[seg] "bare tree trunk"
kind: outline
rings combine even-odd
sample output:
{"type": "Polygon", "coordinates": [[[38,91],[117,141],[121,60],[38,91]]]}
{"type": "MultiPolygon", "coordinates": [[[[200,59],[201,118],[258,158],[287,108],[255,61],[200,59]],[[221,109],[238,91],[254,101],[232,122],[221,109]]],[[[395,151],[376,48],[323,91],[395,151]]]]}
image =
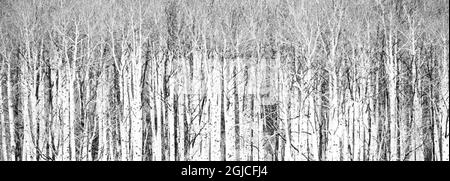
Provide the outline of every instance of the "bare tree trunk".
{"type": "Polygon", "coordinates": [[[318,154],[319,160],[323,161],[327,158],[326,154],[327,150],[328,135],[329,115],[329,109],[330,105],[328,99],[329,101],[330,93],[330,87],[332,87],[332,83],[330,83],[330,73],[326,70],[324,70],[324,76],[325,80],[322,80],[322,82],[320,88],[321,97],[320,101],[321,103],[320,112],[319,129],[318,131],[319,137],[318,154]]]}
{"type": "Polygon", "coordinates": [[[97,85],[96,102],[96,113],[98,117],[97,119],[98,129],[98,150],[99,152],[97,156],[98,160],[102,161],[106,161],[107,159],[106,153],[107,145],[107,127],[108,129],[107,120],[107,114],[106,116],[107,104],[108,100],[107,99],[107,92],[109,89],[108,85],[107,87],[106,71],[100,74],[99,80],[97,85]]]}
{"type": "MultiPolygon", "coordinates": [[[[173,110],[173,117],[174,141],[174,160],[176,161],[180,161],[179,145],[179,141],[180,141],[178,133],[179,129],[179,105],[179,85],[178,81],[179,79],[176,80],[173,90],[173,95],[172,93],[173,99],[173,106],[172,104],[173,110]]],[[[175,69],[178,69],[178,64],[176,64],[177,59],[174,63],[175,69]]]]}
{"type": "MultiPolygon", "coordinates": [[[[432,106],[431,100],[432,95],[431,90],[432,79],[431,77],[432,75],[430,61],[425,59],[425,63],[420,67],[421,71],[422,78],[421,83],[421,94],[422,100],[421,98],[422,114],[422,134],[423,152],[423,156],[425,161],[430,161],[434,160],[433,145],[433,139],[432,110],[431,106],[432,106]]],[[[424,58],[432,59],[432,49],[430,48],[429,52],[426,52],[426,48],[422,46],[423,51],[421,51],[425,54],[424,58]],[[425,53],[429,53],[428,55],[425,53]]]]}
{"type": "Polygon", "coordinates": [[[130,104],[131,110],[131,125],[130,129],[131,133],[130,138],[130,148],[132,153],[130,153],[133,161],[142,161],[142,104],[141,99],[142,91],[141,87],[142,73],[142,60],[140,47],[136,47],[137,54],[132,57],[131,62],[132,77],[131,81],[131,106],[130,104]]]}
{"type": "Polygon", "coordinates": [[[121,120],[119,124],[120,128],[120,134],[121,156],[121,160],[124,161],[130,160],[129,159],[130,154],[129,149],[129,124],[130,120],[129,109],[129,91],[128,89],[129,85],[128,81],[129,80],[128,70],[122,70],[122,73],[120,73],[120,90],[121,100],[123,104],[122,109],[122,115],[121,120]]]}
{"type": "Polygon", "coordinates": [[[26,62],[25,60],[22,64],[21,91],[22,89],[22,102],[23,124],[23,132],[24,136],[22,144],[22,160],[25,161],[30,161],[34,159],[35,153],[33,153],[33,145],[31,121],[29,115],[29,81],[28,83],[29,77],[28,73],[29,74],[26,62]]]}
{"type": "Polygon", "coordinates": [[[234,121],[235,127],[234,125],[235,131],[235,147],[236,161],[240,161],[241,158],[240,153],[241,150],[240,145],[240,139],[241,135],[240,133],[239,106],[239,101],[238,82],[238,76],[239,78],[237,67],[237,63],[240,63],[235,61],[233,68],[234,84],[233,82],[234,96],[234,121]]]}
{"type": "MultiPolygon", "coordinates": [[[[0,127],[1,151],[0,156],[3,161],[5,161],[7,160],[7,156],[6,137],[7,137],[6,132],[6,122],[4,116],[4,112],[3,99],[3,86],[0,86],[0,127]]],[[[3,68],[4,62],[2,62],[3,64],[1,69],[0,67],[0,74],[3,74],[3,68]]],[[[3,79],[0,78],[0,84],[3,85],[3,79]]]]}
{"type": "Polygon", "coordinates": [[[15,161],[16,160],[16,156],[15,152],[16,148],[15,137],[16,133],[15,132],[15,125],[14,112],[13,105],[14,107],[13,98],[12,82],[11,75],[11,60],[9,60],[8,65],[7,78],[6,82],[7,86],[8,109],[9,132],[9,151],[8,151],[10,156],[9,160],[11,161],[15,161]]]}
{"type": "Polygon", "coordinates": [[[220,98],[220,155],[221,153],[220,160],[222,161],[226,161],[226,141],[225,122],[225,81],[224,70],[225,72],[224,64],[224,62],[225,64],[223,55],[220,55],[221,72],[220,85],[221,83],[220,98]]]}

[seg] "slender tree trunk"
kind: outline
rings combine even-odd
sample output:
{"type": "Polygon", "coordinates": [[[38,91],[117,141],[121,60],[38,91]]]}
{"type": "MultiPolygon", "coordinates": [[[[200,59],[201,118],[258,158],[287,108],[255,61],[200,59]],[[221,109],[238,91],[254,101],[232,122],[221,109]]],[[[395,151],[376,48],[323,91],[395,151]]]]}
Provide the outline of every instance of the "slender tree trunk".
{"type": "Polygon", "coordinates": [[[142,104],[141,99],[142,91],[141,87],[142,73],[142,68],[143,66],[140,47],[137,47],[137,51],[131,60],[131,68],[132,72],[131,73],[132,77],[131,82],[131,106],[130,104],[131,110],[131,125],[130,129],[131,133],[130,138],[130,148],[132,152],[132,161],[142,161],[142,121],[142,104]]]}
{"type": "Polygon", "coordinates": [[[225,64],[223,55],[220,56],[221,71],[221,75],[220,82],[221,86],[220,95],[220,155],[221,153],[220,160],[222,161],[226,161],[226,141],[225,122],[225,78],[224,74],[225,69],[224,64],[225,64]]]}
{"type": "Polygon", "coordinates": [[[241,134],[240,133],[239,106],[239,102],[238,81],[237,63],[240,63],[236,61],[233,67],[233,71],[234,81],[233,85],[234,93],[234,121],[235,127],[234,125],[235,131],[235,147],[236,161],[240,161],[241,158],[240,153],[241,150],[240,145],[240,138],[241,134]]]}
{"type": "MultiPolygon", "coordinates": [[[[7,137],[6,132],[6,122],[4,116],[5,110],[4,112],[3,99],[3,88],[4,87],[0,86],[0,127],[1,147],[1,151],[0,156],[3,161],[5,161],[7,160],[7,156],[6,137],[7,137]]],[[[3,79],[0,79],[0,84],[4,85],[3,84],[3,79]]],[[[2,69],[0,69],[0,74],[3,74],[2,69]]]]}
{"type": "Polygon", "coordinates": [[[25,60],[22,64],[21,91],[22,89],[22,111],[23,119],[23,134],[24,136],[22,144],[22,161],[30,161],[34,159],[33,146],[31,121],[29,115],[29,80],[29,74],[26,62],[25,60]]]}
{"type": "Polygon", "coordinates": [[[108,88],[107,86],[106,71],[100,74],[99,80],[97,85],[96,102],[96,113],[98,117],[97,119],[98,129],[98,152],[99,150],[98,156],[98,160],[102,161],[106,161],[107,159],[107,151],[106,153],[107,145],[107,127],[108,129],[107,121],[107,117],[106,113],[107,107],[107,92],[108,88]]]}
{"type": "Polygon", "coordinates": [[[129,124],[130,120],[129,109],[129,91],[128,89],[129,85],[128,81],[130,77],[129,76],[128,70],[124,69],[123,69],[119,76],[120,82],[120,92],[121,98],[119,99],[123,102],[122,109],[122,115],[121,120],[119,124],[120,128],[120,134],[121,160],[124,161],[130,160],[129,159],[130,154],[129,149],[129,124]]]}
{"type": "MultiPolygon", "coordinates": [[[[431,90],[431,83],[432,85],[431,78],[432,74],[429,60],[425,60],[427,61],[422,65],[421,70],[422,77],[421,84],[421,94],[422,100],[421,98],[422,114],[422,136],[423,152],[423,156],[425,161],[432,161],[434,156],[433,151],[433,141],[432,136],[433,131],[432,118],[432,110],[431,105],[432,107],[431,100],[432,102],[431,95],[432,97],[431,90]]],[[[431,48],[428,56],[424,56],[431,59],[432,58],[431,53],[431,48]]],[[[426,50],[422,52],[426,53],[426,50]]]]}
{"type": "Polygon", "coordinates": [[[16,138],[15,127],[14,111],[13,106],[14,106],[13,97],[12,83],[11,74],[11,60],[9,60],[8,65],[7,73],[7,78],[6,82],[7,86],[8,109],[9,132],[9,149],[8,151],[10,156],[9,160],[11,161],[15,161],[16,159],[15,151],[16,149],[15,136],[16,138]]]}
{"type": "Polygon", "coordinates": [[[179,97],[179,89],[178,85],[175,85],[173,97],[173,116],[174,138],[174,149],[175,161],[179,161],[180,160],[179,147],[179,138],[178,133],[179,125],[178,127],[179,121],[179,111],[178,109],[179,105],[178,101],[179,97]]]}

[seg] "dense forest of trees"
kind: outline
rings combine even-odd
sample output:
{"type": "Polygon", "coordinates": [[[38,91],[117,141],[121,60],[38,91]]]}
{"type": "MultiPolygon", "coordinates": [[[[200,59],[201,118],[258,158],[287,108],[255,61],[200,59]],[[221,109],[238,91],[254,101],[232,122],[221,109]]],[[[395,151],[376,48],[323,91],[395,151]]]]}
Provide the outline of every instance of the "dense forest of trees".
{"type": "Polygon", "coordinates": [[[443,0],[245,0],[13,0],[0,0],[0,160],[15,161],[32,161],[75,160],[79,161],[134,160],[154,161],[165,160],[305,160],[309,161],[332,160],[381,160],[394,161],[417,160],[434,161],[449,160],[449,0],[443,0]]]}

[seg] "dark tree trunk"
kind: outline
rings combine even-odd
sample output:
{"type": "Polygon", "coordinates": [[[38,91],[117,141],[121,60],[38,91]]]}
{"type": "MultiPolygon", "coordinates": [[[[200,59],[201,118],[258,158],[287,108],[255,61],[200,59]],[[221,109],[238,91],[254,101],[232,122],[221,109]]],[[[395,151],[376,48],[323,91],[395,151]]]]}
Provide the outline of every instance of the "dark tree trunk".
{"type": "Polygon", "coordinates": [[[240,135],[240,131],[239,108],[239,102],[238,87],[237,76],[238,78],[237,72],[237,68],[235,64],[233,71],[234,81],[233,88],[235,92],[234,93],[234,111],[235,129],[235,147],[236,161],[239,161],[240,159],[240,135]]]}
{"type": "Polygon", "coordinates": [[[220,82],[221,86],[220,95],[220,155],[221,155],[220,159],[223,161],[227,160],[226,159],[226,143],[225,124],[225,100],[224,96],[225,92],[225,88],[224,79],[225,79],[224,74],[224,57],[222,56],[220,57],[221,69],[221,78],[220,82]]]}

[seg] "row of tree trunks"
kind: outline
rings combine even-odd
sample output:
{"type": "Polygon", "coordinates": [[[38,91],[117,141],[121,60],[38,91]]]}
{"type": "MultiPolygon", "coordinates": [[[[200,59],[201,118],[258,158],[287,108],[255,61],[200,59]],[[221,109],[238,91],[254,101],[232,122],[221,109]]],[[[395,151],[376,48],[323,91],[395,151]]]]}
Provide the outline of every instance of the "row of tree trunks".
{"type": "Polygon", "coordinates": [[[0,92],[0,159],[5,160],[303,160],[448,160],[448,42],[446,24],[446,2],[402,1],[374,1],[359,3],[341,1],[329,3],[320,1],[310,2],[278,1],[263,2],[237,1],[232,3],[212,2],[157,1],[150,3],[144,1],[124,3],[120,1],[86,2],[93,3],[40,1],[1,1],[0,9],[8,15],[0,17],[0,54],[2,78],[0,92]]]}

